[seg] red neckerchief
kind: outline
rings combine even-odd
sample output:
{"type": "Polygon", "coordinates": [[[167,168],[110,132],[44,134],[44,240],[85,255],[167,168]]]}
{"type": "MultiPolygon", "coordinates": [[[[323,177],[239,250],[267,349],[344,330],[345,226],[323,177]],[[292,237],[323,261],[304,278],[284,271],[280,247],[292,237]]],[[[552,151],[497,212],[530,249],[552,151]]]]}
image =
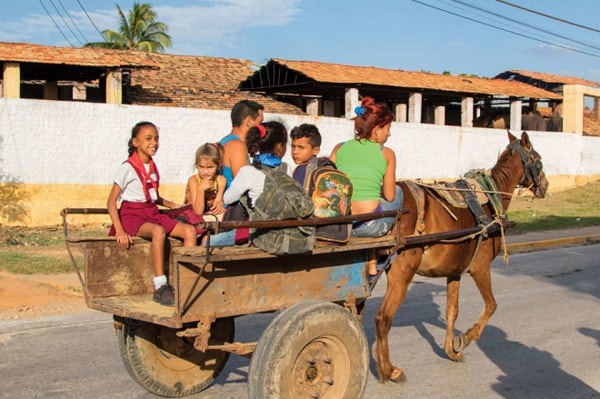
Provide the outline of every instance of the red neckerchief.
{"type": "Polygon", "coordinates": [[[126,160],[133,167],[142,183],[146,200],[146,202],[152,202],[149,190],[151,186],[158,195],[159,178],[159,174],[154,162],[151,157],[150,159],[148,171],[147,173],[144,165],[136,151],[126,160]],[[153,173],[156,177],[156,179],[152,178],[153,173]]]}

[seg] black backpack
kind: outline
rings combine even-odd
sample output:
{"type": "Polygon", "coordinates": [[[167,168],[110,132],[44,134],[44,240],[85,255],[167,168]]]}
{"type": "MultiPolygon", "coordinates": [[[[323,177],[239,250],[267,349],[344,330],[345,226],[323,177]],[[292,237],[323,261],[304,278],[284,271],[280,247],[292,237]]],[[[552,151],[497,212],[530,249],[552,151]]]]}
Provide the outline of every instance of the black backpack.
{"type": "MultiPolygon", "coordinates": [[[[313,216],[313,201],[307,194],[302,186],[286,173],[287,165],[283,163],[275,168],[264,166],[260,169],[265,175],[264,191],[256,198],[253,208],[249,208],[250,220],[256,221],[294,219],[300,220],[313,216]]],[[[278,255],[311,252],[314,246],[315,236],[315,226],[299,226],[287,228],[261,228],[253,229],[250,233],[250,240],[258,247],[269,253],[278,255]]]]}

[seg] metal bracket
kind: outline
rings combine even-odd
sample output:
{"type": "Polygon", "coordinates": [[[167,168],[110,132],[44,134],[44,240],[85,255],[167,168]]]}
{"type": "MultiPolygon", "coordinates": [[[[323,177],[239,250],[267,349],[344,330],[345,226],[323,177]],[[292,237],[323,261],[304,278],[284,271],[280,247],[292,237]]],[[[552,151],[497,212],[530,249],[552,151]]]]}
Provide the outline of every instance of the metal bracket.
{"type": "Polygon", "coordinates": [[[209,338],[210,338],[210,329],[212,324],[216,319],[216,313],[200,316],[198,323],[196,328],[189,328],[178,332],[175,334],[179,337],[195,337],[194,348],[199,351],[204,352],[207,350],[209,338]]]}

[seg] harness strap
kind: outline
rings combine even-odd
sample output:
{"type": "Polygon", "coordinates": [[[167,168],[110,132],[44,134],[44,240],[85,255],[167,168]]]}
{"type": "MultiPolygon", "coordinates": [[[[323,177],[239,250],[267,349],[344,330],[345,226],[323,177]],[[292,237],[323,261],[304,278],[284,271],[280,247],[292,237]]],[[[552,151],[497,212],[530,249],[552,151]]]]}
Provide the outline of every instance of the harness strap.
{"type": "Polygon", "coordinates": [[[456,186],[461,189],[461,192],[469,208],[475,217],[478,224],[481,225],[487,225],[492,222],[489,217],[484,211],[470,187],[468,183],[464,179],[460,179],[455,182],[456,186]]]}
{"type": "Polygon", "coordinates": [[[415,225],[415,233],[422,235],[425,231],[425,224],[424,220],[425,214],[425,196],[423,190],[419,187],[417,183],[408,180],[404,182],[413,196],[417,207],[417,219],[415,225]]]}

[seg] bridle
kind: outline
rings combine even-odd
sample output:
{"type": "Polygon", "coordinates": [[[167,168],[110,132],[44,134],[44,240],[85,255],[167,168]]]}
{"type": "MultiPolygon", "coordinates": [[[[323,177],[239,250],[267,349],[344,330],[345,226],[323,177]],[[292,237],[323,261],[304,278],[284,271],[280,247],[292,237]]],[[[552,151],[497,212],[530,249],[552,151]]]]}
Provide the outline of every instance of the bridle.
{"type": "Polygon", "coordinates": [[[532,180],[536,195],[541,186],[541,182],[544,177],[543,166],[541,158],[537,152],[532,148],[528,150],[523,147],[520,143],[520,140],[516,139],[512,143],[508,144],[512,154],[515,150],[520,155],[525,173],[519,184],[520,187],[527,187],[527,182],[532,180]]]}

